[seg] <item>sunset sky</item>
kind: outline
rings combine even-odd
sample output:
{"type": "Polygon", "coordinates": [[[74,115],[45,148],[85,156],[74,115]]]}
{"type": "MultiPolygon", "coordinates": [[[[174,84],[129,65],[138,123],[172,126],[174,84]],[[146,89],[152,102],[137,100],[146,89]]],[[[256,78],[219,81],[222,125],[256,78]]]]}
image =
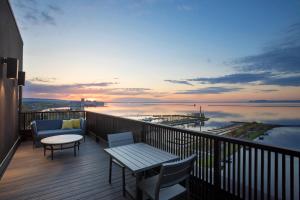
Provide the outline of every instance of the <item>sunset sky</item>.
{"type": "Polygon", "coordinates": [[[93,0],[10,0],[24,41],[24,66],[27,81],[24,90],[24,97],[71,99],[87,98],[102,101],[239,101],[259,99],[300,99],[300,0],[254,0],[248,1],[232,0],[93,0]]]}

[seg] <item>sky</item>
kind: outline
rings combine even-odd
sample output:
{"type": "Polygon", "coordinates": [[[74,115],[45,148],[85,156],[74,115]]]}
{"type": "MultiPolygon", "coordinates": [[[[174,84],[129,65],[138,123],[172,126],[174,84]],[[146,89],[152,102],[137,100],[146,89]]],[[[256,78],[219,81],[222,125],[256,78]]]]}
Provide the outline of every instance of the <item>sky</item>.
{"type": "Polygon", "coordinates": [[[82,98],[107,102],[166,101],[206,101],[219,102],[244,101],[261,99],[274,100],[300,100],[300,0],[254,0],[248,1],[232,0],[70,0],[10,0],[24,41],[24,67],[27,79],[23,97],[65,99],[78,100],[82,98]]]}

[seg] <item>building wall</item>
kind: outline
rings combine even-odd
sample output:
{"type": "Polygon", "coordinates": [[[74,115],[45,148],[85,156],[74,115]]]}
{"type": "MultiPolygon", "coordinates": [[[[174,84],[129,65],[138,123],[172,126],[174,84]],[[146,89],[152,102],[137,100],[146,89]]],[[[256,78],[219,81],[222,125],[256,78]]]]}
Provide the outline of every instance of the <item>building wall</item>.
{"type": "MultiPolygon", "coordinates": [[[[6,64],[0,64],[0,165],[4,159],[8,154],[10,150],[19,137],[18,128],[18,104],[19,89],[17,84],[17,80],[6,79],[6,72],[7,68],[6,64]]],[[[0,0],[0,57],[11,57],[19,59],[19,71],[22,71],[23,42],[20,34],[12,11],[8,0],[0,0]]],[[[1,176],[1,170],[0,172],[0,178],[1,176]]]]}

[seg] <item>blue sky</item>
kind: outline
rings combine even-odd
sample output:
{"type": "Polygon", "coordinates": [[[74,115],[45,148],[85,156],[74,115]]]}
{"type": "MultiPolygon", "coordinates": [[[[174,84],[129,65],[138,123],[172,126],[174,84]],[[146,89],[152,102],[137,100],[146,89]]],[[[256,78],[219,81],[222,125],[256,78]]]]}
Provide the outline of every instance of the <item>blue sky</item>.
{"type": "Polygon", "coordinates": [[[21,30],[24,42],[24,66],[28,76],[27,81],[29,87],[25,87],[25,97],[39,97],[77,99],[81,97],[92,98],[111,101],[121,99],[197,100],[221,101],[259,99],[300,99],[300,57],[298,52],[300,45],[300,0],[249,1],[231,0],[227,1],[199,0],[92,0],[42,0],[11,0],[21,30]]]}

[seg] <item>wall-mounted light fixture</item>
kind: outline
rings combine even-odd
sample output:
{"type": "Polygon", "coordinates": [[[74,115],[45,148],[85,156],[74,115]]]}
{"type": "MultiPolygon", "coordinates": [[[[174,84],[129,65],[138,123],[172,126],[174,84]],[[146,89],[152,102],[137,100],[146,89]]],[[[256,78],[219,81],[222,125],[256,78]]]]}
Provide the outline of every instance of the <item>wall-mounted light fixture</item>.
{"type": "Polygon", "coordinates": [[[21,86],[25,86],[25,72],[21,71],[19,71],[18,74],[18,85],[21,86]]]}
{"type": "Polygon", "coordinates": [[[1,58],[1,64],[7,64],[7,78],[12,79],[17,79],[18,77],[18,72],[19,60],[16,58],[1,58]]]}
{"type": "Polygon", "coordinates": [[[6,58],[2,57],[0,57],[0,63],[1,65],[6,63],[6,58]]]}

